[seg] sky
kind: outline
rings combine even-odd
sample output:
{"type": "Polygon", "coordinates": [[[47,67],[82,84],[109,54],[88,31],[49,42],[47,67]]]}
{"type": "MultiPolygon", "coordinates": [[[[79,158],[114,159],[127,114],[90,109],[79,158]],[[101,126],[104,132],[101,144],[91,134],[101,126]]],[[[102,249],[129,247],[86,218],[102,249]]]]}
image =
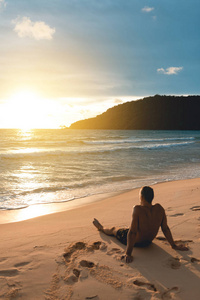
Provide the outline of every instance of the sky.
{"type": "Polygon", "coordinates": [[[200,94],[200,37],[199,33],[200,23],[199,13],[200,9],[200,0],[192,0],[75,0],[0,0],[0,128],[13,128],[21,127],[54,128],[64,125],[68,126],[75,121],[95,116],[118,104],[156,94],[167,95],[195,95],[200,94]]]}

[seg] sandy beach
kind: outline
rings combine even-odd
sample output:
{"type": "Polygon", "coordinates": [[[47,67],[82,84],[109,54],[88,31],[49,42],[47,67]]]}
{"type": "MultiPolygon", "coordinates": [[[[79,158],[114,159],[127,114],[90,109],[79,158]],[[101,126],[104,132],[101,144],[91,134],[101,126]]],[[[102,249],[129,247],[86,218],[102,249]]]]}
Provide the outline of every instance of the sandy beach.
{"type": "MultiPolygon", "coordinates": [[[[154,203],[159,203],[165,208],[168,219],[168,224],[176,241],[183,241],[189,248],[188,252],[174,251],[163,238],[162,232],[159,233],[153,244],[146,248],[134,248],[133,252],[134,260],[131,264],[126,264],[121,258],[125,250],[125,246],[119,243],[115,238],[106,236],[95,229],[92,223],[94,217],[98,219],[106,226],[117,226],[126,227],[130,225],[132,206],[138,204],[138,198],[139,188],[131,191],[77,207],[62,211],[19,222],[0,224],[1,245],[0,250],[0,299],[90,299],[99,300],[158,299],[165,299],[198,300],[200,293],[200,204],[199,200],[200,178],[187,180],[162,183],[153,186],[155,194],[154,203]]],[[[4,218],[3,212],[0,217],[4,218]]]]}

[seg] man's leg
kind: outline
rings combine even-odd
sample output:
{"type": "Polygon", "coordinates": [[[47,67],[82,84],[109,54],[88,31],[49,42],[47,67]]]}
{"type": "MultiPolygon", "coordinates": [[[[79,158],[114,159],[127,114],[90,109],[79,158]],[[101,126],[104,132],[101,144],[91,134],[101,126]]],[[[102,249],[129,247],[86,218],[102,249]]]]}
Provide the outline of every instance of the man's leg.
{"type": "Polygon", "coordinates": [[[102,224],[100,224],[100,222],[96,219],[94,217],[94,219],[93,223],[96,228],[100,231],[107,235],[111,236],[115,236],[116,237],[117,232],[118,228],[114,227],[110,228],[104,228],[102,224]]]}

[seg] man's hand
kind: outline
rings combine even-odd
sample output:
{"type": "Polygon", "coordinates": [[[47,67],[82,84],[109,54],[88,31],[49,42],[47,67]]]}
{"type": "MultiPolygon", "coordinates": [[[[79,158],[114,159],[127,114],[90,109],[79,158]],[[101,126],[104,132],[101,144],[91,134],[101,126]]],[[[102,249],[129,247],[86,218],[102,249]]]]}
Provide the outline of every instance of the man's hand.
{"type": "Polygon", "coordinates": [[[125,255],[126,264],[127,263],[131,263],[133,260],[133,256],[129,255],[125,255]]]}
{"type": "Polygon", "coordinates": [[[120,260],[125,259],[126,263],[131,263],[133,260],[133,256],[129,255],[125,254],[127,255],[124,255],[120,258],[122,259],[120,260]]]}
{"type": "Polygon", "coordinates": [[[177,245],[175,244],[172,248],[175,250],[186,251],[190,250],[189,249],[188,247],[183,244],[179,245],[177,245]]]}

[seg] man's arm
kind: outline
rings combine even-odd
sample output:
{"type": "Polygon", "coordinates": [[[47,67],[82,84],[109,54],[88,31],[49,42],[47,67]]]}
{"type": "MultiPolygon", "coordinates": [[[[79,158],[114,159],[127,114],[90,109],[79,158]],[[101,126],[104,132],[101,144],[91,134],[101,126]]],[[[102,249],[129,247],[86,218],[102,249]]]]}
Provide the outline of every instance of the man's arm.
{"type": "Polygon", "coordinates": [[[133,210],[131,225],[128,232],[127,237],[127,241],[126,258],[126,262],[129,263],[133,261],[132,251],[136,240],[136,237],[138,229],[138,208],[136,205],[133,210]]]}
{"type": "Polygon", "coordinates": [[[185,251],[189,249],[183,245],[176,245],[173,239],[172,234],[169,227],[168,227],[166,214],[165,213],[164,208],[163,210],[163,219],[161,224],[161,228],[163,232],[164,235],[169,243],[173,249],[178,250],[180,250],[185,251]]]}

